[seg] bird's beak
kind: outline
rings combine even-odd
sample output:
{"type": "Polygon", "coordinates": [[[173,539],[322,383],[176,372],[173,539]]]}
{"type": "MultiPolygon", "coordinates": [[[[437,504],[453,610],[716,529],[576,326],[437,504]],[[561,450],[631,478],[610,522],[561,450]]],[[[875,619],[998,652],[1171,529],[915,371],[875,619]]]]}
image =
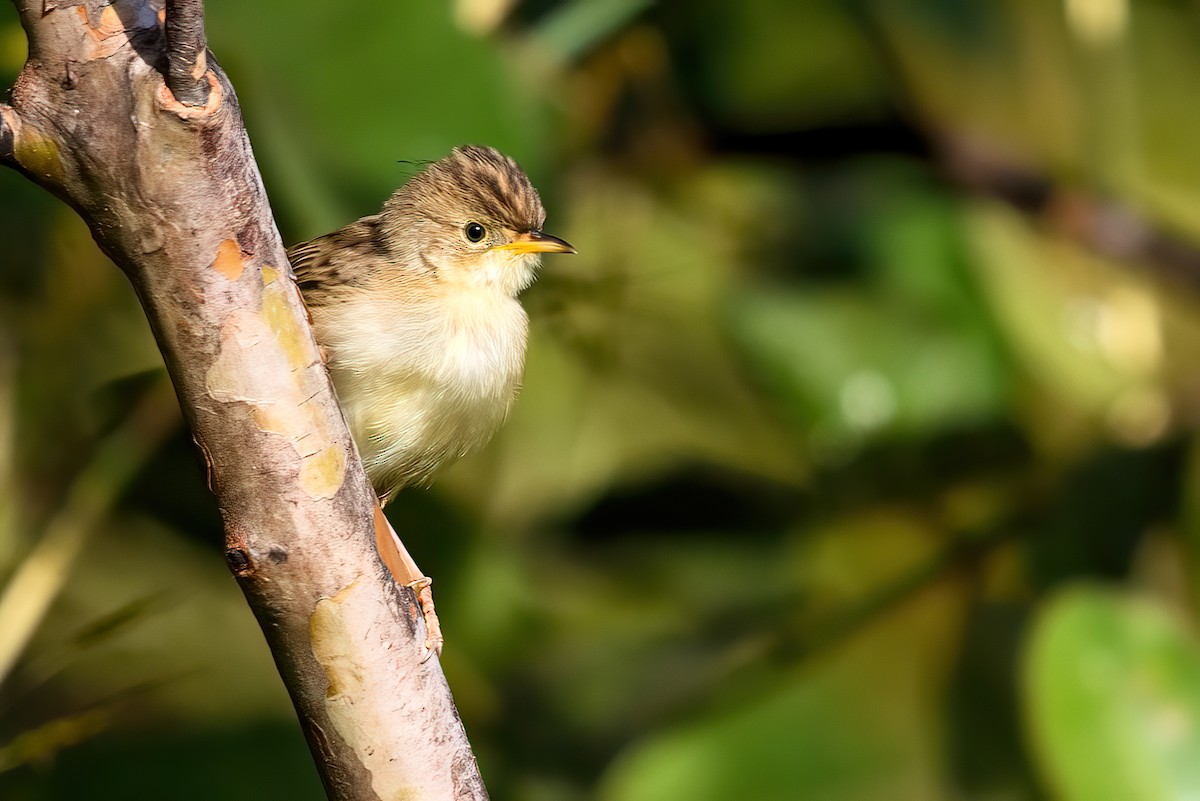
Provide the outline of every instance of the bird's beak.
{"type": "Polygon", "coordinates": [[[576,253],[575,248],[564,240],[542,232],[535,230],[518,234],[511,243],[495,246],[495,250],[507,250],[519,253],[561,253],[572,254],[576,253]]]}

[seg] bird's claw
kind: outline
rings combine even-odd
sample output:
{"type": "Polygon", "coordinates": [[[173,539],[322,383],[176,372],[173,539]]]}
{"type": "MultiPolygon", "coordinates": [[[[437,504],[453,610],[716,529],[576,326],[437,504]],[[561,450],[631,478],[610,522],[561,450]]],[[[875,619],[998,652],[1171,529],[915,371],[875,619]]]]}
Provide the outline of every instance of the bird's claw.
{"type": "Polygon", "coordinates": [[[444,643],[444,639],[434,605],[431,586],[433,580],[425,575],[413,581],[409,582],[405,586],[413,590],[423,615],[426,629],[426,637],[424,645],[425,653],[420,662],[426,662],[431,656],[436,654],[440,657],[444,643]]]}

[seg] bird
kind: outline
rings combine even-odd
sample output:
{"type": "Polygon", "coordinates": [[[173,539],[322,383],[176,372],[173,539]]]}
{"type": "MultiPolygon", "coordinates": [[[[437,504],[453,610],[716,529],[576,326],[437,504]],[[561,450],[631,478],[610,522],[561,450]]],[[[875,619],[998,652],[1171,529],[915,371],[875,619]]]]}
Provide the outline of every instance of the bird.
{"type": "Polygon", "coordinates": [[[547,216],[538,192],[515,160],[490,147],[467,144],[432,162],[396,190],[377,213],[289,249],[287,254],[347,423],[378,501],[376,509],[377,546],[393,577],[416,591],[426,619],[426,650],[441,652],[442,639],[427,578],[417,567],[380,511],[404,487],[428,485],[441,469],[485,445],[508,416],[522,382],[529,320],[517,296],[535,280],[543,254],[577,252],[568,242],[542,231],[547,216]]]}

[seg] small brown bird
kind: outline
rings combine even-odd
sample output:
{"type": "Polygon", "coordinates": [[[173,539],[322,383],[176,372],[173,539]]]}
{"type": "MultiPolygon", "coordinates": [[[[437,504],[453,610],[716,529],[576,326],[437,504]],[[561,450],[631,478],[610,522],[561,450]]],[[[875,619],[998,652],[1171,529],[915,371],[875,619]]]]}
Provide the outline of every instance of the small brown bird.
{"type": "MultiPolygon", "coordinates": [[[[382,506],[405,486],[427,484],[439,469],[484,445],[503,422],[520,387],[529,321],[516,296],[533,282],[543,253],[575,253],[573,246],[541,231],[546,215],[537,191],[515,161],[490,148],[464,145],[422,171],[393,194],[378,214],[363,218],[335,232],[295,246],[288,253],[349,426],[382,506]]],[[[386,553],[387,538],[380,537],[381,551],[397,579],[421,589],[432,647],[441,648],[427,583],[388,526],[404,564],[401,575],[386,553]]]]}

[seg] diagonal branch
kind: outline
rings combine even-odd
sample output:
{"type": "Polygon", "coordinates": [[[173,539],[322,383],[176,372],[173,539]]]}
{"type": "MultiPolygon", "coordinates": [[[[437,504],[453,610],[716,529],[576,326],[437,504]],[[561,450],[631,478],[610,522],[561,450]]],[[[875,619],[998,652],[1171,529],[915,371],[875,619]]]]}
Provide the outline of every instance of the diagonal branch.
{"type": "Polygon", "coordinates": [[[177,100],[188,106],[205,106],[209,97],[209,84],[205,77],[207,72],[206,39],[204,27],[203,0],[166,0],[166,15],[165,24],[167,59],[168,65],[166,83],[177,100]]]}
{"type": "Polygon", "coordinates": [[[87,222],[97,243],[129,277],[146,312],[191,431],[210,469],[210,480],[225,526],[227,561],[258,620],[295,706],[329,796],[336,801],[401,797],[482,801],[488,797],[437,658],[426,660],[424,622],[412,591],[394,583],[376,552],[373,495],[312,336],[229,80],[205,52],[201,0],[167,0],[166,32],[159,21],[164,0],[18,0],[31,51],[0,124],[0,157],[69,204],[87,222]]]}

